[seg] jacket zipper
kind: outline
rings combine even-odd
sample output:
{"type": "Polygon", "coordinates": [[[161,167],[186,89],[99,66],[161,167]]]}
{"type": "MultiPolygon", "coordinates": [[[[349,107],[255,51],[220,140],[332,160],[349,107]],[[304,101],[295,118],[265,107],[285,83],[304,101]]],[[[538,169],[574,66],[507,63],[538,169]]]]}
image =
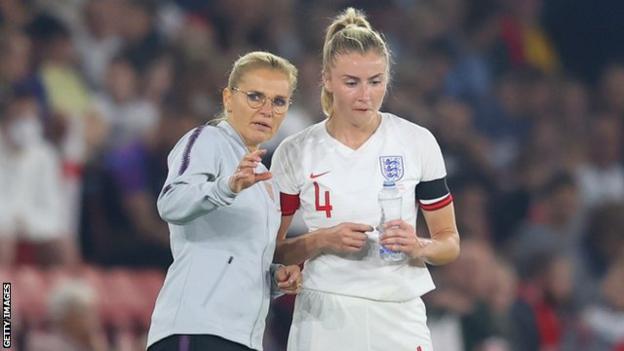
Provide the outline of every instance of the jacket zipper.
{"type": "MultiPolygon", "coordinates": [[[[266,275],[263,270],[263,266],[261,263],[261,276],[263,277],[262,282],[263,283],[262,290],[262,295],[258,312],[250,334],[250,345],[253,345],[254,333],[256,329],[259,320],[261,316],[261,311],[262,311],[265,298],[266,275]]],[[[270,235],[270,224],[269,220],[270,214],[269,212],[274,204],[271,202],[271,206],[267,206],[266,219],[266,228],[265,233],[267,233],[267,236],[270,235]]],[[[262,261],[264,261],[265,254],[268,246],[268,241],[267,241],[263,250],[262,261]]],[[[270,202],[270,199],[267,199],[269,193],[265,192],[265,199],[270,202]]],[[[264,192],[264,189],[260,189],[260,190],[264,192]]],[[[272,279],[272,277],[269,278],[272,279]]]]}
{"type": "Polygon", "coordinates": [[[233,256],[229,256],[227,260],[226,264],[221,271],[207,295],[202,304],[205,307],[217,288],[220,284],[231,263],[232,263],[234,258],[233,256]]]}

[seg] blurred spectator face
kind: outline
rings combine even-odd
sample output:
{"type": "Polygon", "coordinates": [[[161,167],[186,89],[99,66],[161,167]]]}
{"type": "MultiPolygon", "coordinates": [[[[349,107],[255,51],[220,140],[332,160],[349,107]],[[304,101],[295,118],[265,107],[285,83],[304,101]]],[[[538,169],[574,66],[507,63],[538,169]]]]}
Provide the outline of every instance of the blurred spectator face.
{"type": "Polygon", "coordinates": [[[352,53],[340,54],[335,57],[329,72],[325,72],[324,81],[325,90],[333,94],[333,104],[334,118],[340,118],[358,123],[372,120],[377,114],[385,96],[387,85],[387,63],[385,57],[373,51],[369,51],[363,55],[359,53],[352,53]]]}
{"type": "Polygon", "coordinates": [[[95,313],[95,307],[92,302],[84,301],[78,301],[76,304],[67,310],[62,322],[63,329],[70,331],[70,334],[82,336],[86,338],[92,333],[92,328],[97,327],[99,323],[97,317],[97,313],[95,313]]]}
{"type": "Polygon", "coordinates": [[[573,219],[577,215],[577,211],[579,207],[579,202],[578,191],[576,187],[572,185],[565,185],[558,188],[553,194],[550,200],[550,214],[557,223],[566,223],[573,219]]]}
{"type": "Polygon", "coordinates": [[[156,60],[150,67],[147,73],[145,88],[147,96],[151,97],[157,100],[161,100],[170,89],[173,83],[173,65],[172,60],[164,56],[163,58],[156,60]]]}
{"type": "Polygon", "coordinates": [[[263,68],[247,71],[241,78],[240,84],[234,89],[226,88],[223,92],[223,103],[227,112],[227,119],[242,137],[247,146],[254,148],[260,144],[271,139],[278,130],[286,114],[275,111],[272,101],[279,100],[287,104],[291,97],[291,87],[287,75],[280,71],[263,68]],[[260,93],[265,97],[263,103],[260,107],[252,106],[256,101],[261,100],[260,93]]]}
{"type": "Polygon", "coordinates": [[[502,78],[499,82],[496,91],[498,99],[503,109],[509,116],[513,117],[521,115],[524,109],[524,100],[522,90],[518,81],[512,77],[508,76],[502,78]]]}
{"type": "Polygon", "coordinates": [[[23,97],[15,100],[9,105],[7,120],[5,121],[3,130],[6,135],[7,139],[11,146],[18,149],[24,149],[42,142],[43,138],[43,129],[38,116],[38,109],[36,99],[28,97],[28,98],[23,97]]]}
{"type": "Polygon", "coordinates": [[[512,15],[530,24],[537,24],[542,8],[542,0],[525,0],[521,1],[509,0],[505,0],[505,2],[512,15]]]}
{"type": "Polygon", "coordinates": [[[451,59],[448,54],[440,50],[435,50],[435,51],[427,53],[423,60],[421,65],[418,66],[415,75],[417,79],[417,84],[421,91],[417,94],[422,94],[430,98],[436,97],[442,94],[443,87],[445,79],[448,75],[451,69],[451,59]]]}
{"type": "Polygon", "coordinates": [[[137,77],[134,69],[129,62],[122,60],[116,60],[111,63],[107,77],[107,88],[113,99],[119,103],[126,102],[132,99],[136,96],[137,84],[137,77]]]}
{"type": "Polygon", "coordinates": [[[540,77],[530,83],[526,92],[528,98],[524,102],[527,106],[529,112],[539,118],[549,113],[553,106],[555,106],[554,101],[554,92],[552,84],[546,77],[540,77]]]}
{"type": "Polygon", "coordinates": [[[469,106],[463,103],[457,101],[445,100],[438,105],[437,109],[438,115],[438,119],[437,123],[439,127],[438,131],[445,143],[450,144],[460,143],[467,137],[467,131],[471,130],[472,118],[472,112],[469,106]]]}
{"type": "Polygon", "coordinates": [[[127,1],[123,11],[123,16],[121,26],[122,35],[131,42],[142,40],[144,38],[149,34],[152,29],[152,20],[153,22],[152,14],[140,4],[134,4],[133,1],[127,1]]]}
{"type": "Polygon", "coordinates": [[[85,7],[84,12],[84,16],[87,28],[95,37],[101,38],[115,33],[118,22],[121,17],[117,11],[120,5],[118,0],[91,0],[85,7]]]}
{"type": "Polygon", "coordinates": [[[520,176],[519,180],[525,189],[529,191],[533,191],[540,188],[549,178],[553,173],[552,165],[551,165],[540,155],[533,153],[532,150],[528,150],[522,161],[521,159],[521,166],[518,171],[520,176]]]}
{"type": "Polygon", "coordinates": [[[77,57],[71,38],[68,36],[60,36],[51,40],[51,42],[47,44],[48,46],[49,59],[55,62],[62,64],[69,65],[73,65],[77,57]]]}
{"type": "Polygon", "coordinates": [[[432,2],[417,2],[417,4],[414,8],[411,14],[413,18],[412,24],[415,26],[413,32],[423,44],[434,40],[443,36],[447,32],[449,23],[446,21],[446,17],[441,8],[433,5],[432,2]]]}
{"type": "Polygon", "coordinates": [[[455,269],[456,274],[454,279],[460,282],[460,288],[466,293],[475,298],[480,298],[487,299],[490,292],[491,280],[491,276],[490,272],[491,268],[495,263],[494,256],[491,248],[486,241],[478,240],[467,240],[462,243],[462,249],[458,261],[452,264],[455,269]]]}
{"type": "Polygon", "coordinates": [[[601,261],[608,263],[614,262],[624,256],[624,231],[621,229],[624,228],[624,203],[609,203],[601,206],[595,209],[591,216],[588,228],[588,244],[599,256],[601,261]]]}
{"type": "Polygon", "coordinates": [[[191,60],[208,60],[216,54],[214,52],[215,48],[216,34],[213,28],[207,23],[201,19],[193,17],[183,23],[183,26],[180,30],[179,34],[176,38],[177,42],[180,47],[191,60]]]}
{"type": "MultiPolygon", "coordinates": [[[[624,235],[622,235],[622,220],[618,218],[612,218],[613,214],[604,217],[609,222],[605,222],[599,233],[594,232],[592,236],[594,239],[594,243],[600,255],[604,258],[606,262],[612,262],[624,255],[624,235]]],[[[606,211],[612,211],[616,208],[607,208],[606,211]]],[[[618,216],[622,216],[623,211],[618,214],[618,216]]],[[[621,205],[618,209],[622,209],[621,205]]]]}
{"type": "Polygon", "coordinates": [[[91,341],[93,333],[99,331],[99,316],[97,312],[97,296],[92,287],[81,281],[67,281],[62,283],[53,290],[50,296],[49,308],[52,319],[58,327],[62,330],[63,334],[72,339],[80,344],[85,344],[91,341]]]}
{"type": "Polygon", "coordinates": [[[619,311],[624,311],[624,258],[620,258],[618,261],[613,263],[609,269],[609,270],[601,285],[603,295],[609,305],[619,311]]]}
{"type": "Polygon", "coordinates": [[[2,63],[0,66],[2,76],[12,82],[18,81],[26,76],[30,71],[31,55],[32,45],[28,37],[23,33],[16,31],[7,31],[6,36],[4,39],[1,55],[2,63]]]}
{"type": "Polygon", "coordinates": [[[492,271],[491,276],[491,295],[488,300],[494,311],[501,313],[506,313],[516,298],[517,292],[517,278],[514,271],[505,263],[498,260],[491,268],[492,271]]]}
{"type": "Polygon", "coordinates": [[[304,96],[299,103],[304,105],[307,110],[311,111],[315,111],[319,110],[320,102],[319,94],[318,94],[320,78],[319,73],[321,70],[320,64],[313,56],[305,56],[302,62],[298,65],[299,71],[299,82],[298,93],[304,96]]]}
{"type": "Polygon", "coordinates": [[[158,138],[159,146],[168,153],[169,151],[187,131],[196,127],[200,119],[195,117],[191,113],[183,111],[185,109],[171,109],[160,121],[158,128],[158,138]]]}
{"type": "Polygon", "coordinates": [[[564,256],[559,256],[553,260],[547,268],[545,280],[545,290],[548,297],[559,303],[564,303],[568,301],[571,295],[573,285],[572,282],[572,264],[569,258],[564,256]]]}
{"type": "Polygon", "coordinates": [[[539,158],[553,165],[558,162],[561,152],[561,140],[560,129],[549,119],[547,118],[543,120],[537,121],[532,131],[529,143],[533,151],[537,153],[539,158]]]}
{"type": "Polygon", "coordinates": [[[498,16],[490,16],[480,20],[475,29],[468,34],[470,34],[470,38],[475,48],[479,49],[486,50],[492,46],[498,39],[500,35],[501,28],[500,24],[500,20],[498,16]]]}
{"type": "Polygon", "coordinates": [[[586,88],[578,82],[566,82],[559,92],[560,104],[562,108],[562,114],[564,119],[574,116],[579,116],[584,117],[589,109],[589,100],[586,88]]]}
{"type": "Polygon", "coordinates": [[[15,27],[24,27],[29,19],[29,15],[27,6],[27,2],[20,0],[4,0],[0,2],[0,12],[1,12],[3,21],[5,21],[15,27]]]}
{"type": "Polygon", "coordinates": [[[487,239],[490,233],[487,211],[487,204],[488,198],[484,188],[477,184],[471,184],[463,189],[457,201],[458,225],[462,234],[468,237],[487,239]]]}
{"type": "Polygon", "coordinates": [[[222,12],[228,16],[228,17],[240,22],[248,24],[254,24],[263,20],[263,16],[267,13],[268,6],[264,3],[260,1],[250,0],[220,0],[218,6],[222,12]]]}
{"type": "Polygon", "coordinates": [[[591,145],[591,158],[593,163],[601,167],[609,167],[618,162],[620,158],[621,142],[621,131],[622,125],[620,121],[615,118],[604,117],[596,119],[592,122],[591,145]]]}
{"type": "Polygon", "coordinates": [[[624,113],[624,67],[618,65],[614,65],[609,67],[604,71],[601,82],[601,91],[604,100],[607,105],[607,108],[616,113],[624,113]]]}
{"type": "Polygon", "coordinates": [[[40,57],[46,64],[50,64],[67,67],[74,64],[77,56],[74,50],[72,39],[72,34],[69,25],[60,18],[41,11],[32,21],[28,26],[26,30],[36,47],[40,57]]]}

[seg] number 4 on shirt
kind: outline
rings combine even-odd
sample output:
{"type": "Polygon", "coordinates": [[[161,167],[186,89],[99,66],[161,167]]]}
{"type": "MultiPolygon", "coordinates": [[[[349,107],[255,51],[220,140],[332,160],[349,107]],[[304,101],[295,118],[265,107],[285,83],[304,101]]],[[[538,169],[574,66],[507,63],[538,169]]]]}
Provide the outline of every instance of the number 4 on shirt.
{"type": "Polygon", "coordinates": [[[330,200],[330,196],[329,191],[324,191],[324,204],[320,205],[320,187],[318,183],[317,182],[313,182],[314,187],[315,191],[315,207],[317,211],[324,211],[326,215],[327,218],[331,218],[331,211],[333,208],[331,205],[330,200]]]}

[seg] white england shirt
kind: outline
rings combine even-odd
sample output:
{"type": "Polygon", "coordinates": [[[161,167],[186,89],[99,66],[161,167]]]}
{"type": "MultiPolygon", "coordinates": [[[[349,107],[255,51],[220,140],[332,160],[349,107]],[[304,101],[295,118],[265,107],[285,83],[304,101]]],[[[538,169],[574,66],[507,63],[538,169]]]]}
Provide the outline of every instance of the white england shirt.
{"type": "MultiPolygon", "coordinates": [[[[381,212],[377,198],[385,180],[395,180],[403,196],[402,215],[404,220],[415,226],[417,214],[417,198],[423,210],[434,210],[448,205],[452,200],[445,181],[446,173],[441,151],[433,135],[426,129],[389,113],[382,113],[381,124],[372,136],[357,150],[351,149],[328,134],[325,120],[285,139],[274,153],[271,170],[275,184],[281,193],[281,208],[283,216],[292,215],[297,209],[301,211],[304,222],[310,231],[337,225],[344,222],[352,222],[366,224],[376,227],[380,224],[381,212]]],[[[364,249],[356,254],[323,254],[306,261],[303,272],[304,288],[383,301],[405,301],[421,296],[435,287],[428,270],[424,264],[418,265],[410,263],[396,264],[386,263],[379,258],[378,235],[372,232],[364,249]]]]}

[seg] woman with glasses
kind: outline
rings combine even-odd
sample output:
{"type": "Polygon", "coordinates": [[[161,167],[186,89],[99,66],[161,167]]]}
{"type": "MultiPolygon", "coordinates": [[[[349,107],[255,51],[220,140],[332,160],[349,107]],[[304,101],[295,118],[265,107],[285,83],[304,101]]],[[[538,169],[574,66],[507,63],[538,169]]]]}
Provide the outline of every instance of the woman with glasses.
{"type": "Polygon", "coordinates": [[[266,52],[251,52],[238,59],[231,70],[227,87],[223,91],[224,112],[222,118],[194,129],[181,138],[168,157],[169,174],[157,202],[160,216],[169,223],[171,248],[174,259],[156,302],[148,337],[148,351],[177,350],[261,350],[265,323],[271,297],[279,293],[296,294],[300,288],[301,278],[298,266],[272,265],[276,236],[280,221],[278,194],[271,183],[271,175],[260,160],[265,151],[258,146],[268,140],[276,133],[287,112],[297,79],[297,69],[286,60],[266,52]]]}
{"type": "Polygon", "coordinates": [[[459,235],[456,227],[451,195],[446,184],[446,173],[440,149],[434,137],[428,130],[392,114],[379,111],[386,93],[389,76],[390,57],[385,43],[360,12],[350,8],[336,18],[327,30],[323,54],[322,106],[327,119],[284,140],[274,153],[271,170],[281,195],[282,222],[278,236],[276,261],[287,264],[305,263],[303,291],[297,296],[288,345],[288,350],[359,350],[432,351],[425,310],[421,296],[435,287],[425,263],[436,265],[452,262],[459,255],[459,235]],[[293,215],[299,209],[310,232],[291,238],[285,237],[293,215]],[[419,237],[415,232],[417,201],[431,235],[430,239],[419,237]],[[383,219],[378,199],[388,199],[397,204],[395,217],[383,219]]]}

